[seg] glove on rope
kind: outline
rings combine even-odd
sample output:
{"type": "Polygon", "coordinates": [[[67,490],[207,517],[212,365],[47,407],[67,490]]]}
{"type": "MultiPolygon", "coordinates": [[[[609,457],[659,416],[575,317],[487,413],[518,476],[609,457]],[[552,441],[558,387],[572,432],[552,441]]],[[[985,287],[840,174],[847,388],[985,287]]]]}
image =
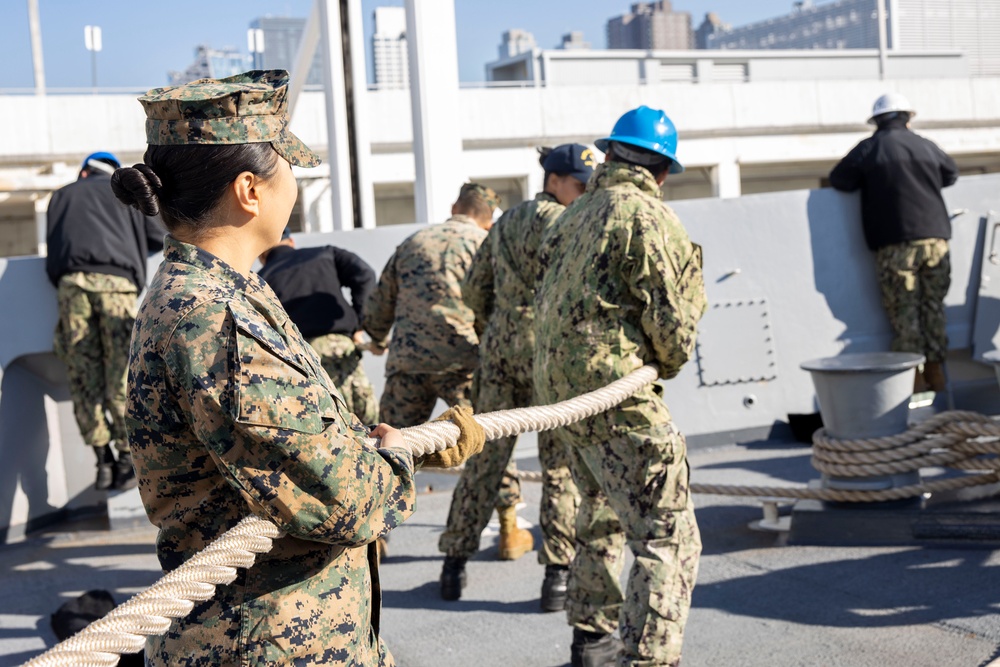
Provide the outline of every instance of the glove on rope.
{"type": "Polygon", "coordinates": [[[421,467],[434,468],[450,468],[459,466],[472,456],[482,451],[485,443],[485,434],[481,426],[474,420],[472,408],[467,406],[457,406],[449,409],[434,421],[451,420],[461,431],[456,445],[440,451],[429,454],[420,458],[418,463],[421,467]]]}

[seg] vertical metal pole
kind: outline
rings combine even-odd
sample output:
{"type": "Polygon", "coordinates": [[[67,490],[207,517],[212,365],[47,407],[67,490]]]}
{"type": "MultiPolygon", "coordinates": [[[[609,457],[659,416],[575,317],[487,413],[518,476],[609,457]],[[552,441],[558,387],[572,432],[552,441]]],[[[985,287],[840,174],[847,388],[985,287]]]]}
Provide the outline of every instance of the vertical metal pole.
{"type": "Polygon", "coordinates": [[[32,53],[32,57],[34,81],[36,94],[44,95],[46,86],[45,82],[41,33],[38,5],[38,0],[28,0],[29,27],[32,53]]]}
{"type": "Polygon", "coordinates": [[[356,190],[359,207],[360,227],[370,229],[376,227],[373,184],[371,178],[371,148],[368,107],[369,96],[366,63],[366,57],[361,0],[348,0],[347,13],[348,17],[350,57],[350,76],[352,83],[352,136],[354,151],[354,186],[356,190]]]}
{"type": "Polygon", "coordinates": [[[416,178],[414,186],[416,218],[418,222],[439,222],[449,217],[451,207],[465,178],[461,165],[462,155],[461,118],[458,112],[459,96],[455,14],[453,0],[405,0],[406,14],[406,28],[410,69],[410,90],[413,131],[413,146],[416,178]]]}
{"type": "Polygon", "coordinates": [[[92,80],[92,84],[93,92],[96,93],[97,89],[97,75],[96,50],[91,50],[91,60],[92,80]]]}
{"type": "Polygon", "coordinates": [[[326,104],[328,144],[328,162],[330,173],[330,187],[333,230],[352,230],[354,225],[349,146],[343,53],[341,34],[342,29],[339,0],[316,0],[319,7],[321,38],[324,67],[324,89],[326,104]]]}
{"type": "Polygon", "coordinates": [[[886,6],[888,14],[889,40],[888,42],[890,50],[897,51],[901,49],[900,16],[899,0],[890,0],[886,6]]]}
{"type": "Polygon", "coordinates": [[[887,76],[887,41],[886,18],[886,11],[885,0],[876,0],[877,8],[878,33],[879,41],[879,65],[880,79],[884,80],[887,76]]]}
{"type": "Polygon", "coordinates": [[[318,0],[313,3],[310,14],[305,24],[291,74],[289,86],[289,118],[293,116],[298,98],[305,85],[320,38],[320,12],[318,0]]]}
{"type": "Polygon", "coordinates": [[[47,210],[51,197],[51,192],[43,195],[39,195],[34,201],[34,207],[36,227],[37,253],[40,256],[47,256],[47,210]]]}

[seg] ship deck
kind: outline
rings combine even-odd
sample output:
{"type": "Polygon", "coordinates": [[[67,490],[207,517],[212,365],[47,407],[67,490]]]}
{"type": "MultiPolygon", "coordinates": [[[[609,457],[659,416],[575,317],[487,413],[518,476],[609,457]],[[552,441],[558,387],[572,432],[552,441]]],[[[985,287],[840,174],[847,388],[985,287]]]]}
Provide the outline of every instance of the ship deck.
{"type": "MultiPolygon", "coordinates": [[[[1000,655],[1000,550],[995,543],[922,546],[789,546],[786,533],[754,530],[747,525],[763,515],[757,498],[698,495],[695,504],[705,546],[685,642],[685,667],[834,665],[855,667],[895,665],[984,665],[1000,655]]],[[[442,558],[435,547],[446,518],[454,477],[421,473],[417,513],[392,534],[389,559],[383,564],[383,636],[402,667],[489,665],[548,667],[568,665],[571,632],[562,613],[541,614],[537,599],[544,569],[531,554],[513,562],[496,561],[496,523],[484,533],[481,552],[468,565],[469,583],[460,602],[440,601],[436,584],[442,558]]],[[[62,524],[15,544],[0,547],[0,667],[19,665],[55,642],[47,617],[65,600],[93,587],[109,589],[120,602],[153,582],[160,574],[153,552],[153,527],[108,531],[101,520],[62,524]]],[[[707,483],[804,484],[816,476],[809,463],[809,448],[796,443],[770,440],[744,444],[695,448],[690,454],[694,480],[707,483]]],[[[525,482],[522,518],[537,521],[539,485],[525,482]]],[[[518,457],[522,469],[538,469],[529,441],[518,457]]]]}

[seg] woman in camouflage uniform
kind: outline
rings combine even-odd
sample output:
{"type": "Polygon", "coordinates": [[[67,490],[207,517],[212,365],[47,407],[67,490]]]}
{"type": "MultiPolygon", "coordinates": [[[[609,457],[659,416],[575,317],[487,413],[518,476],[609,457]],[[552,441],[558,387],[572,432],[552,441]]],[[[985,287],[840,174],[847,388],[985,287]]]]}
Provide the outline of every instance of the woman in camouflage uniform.
{"type": "MultiPolygon", "coordinates": [[[[365,443],[366,430],[347,409],[343,399],[269,287],[250,270],[255,257],[278,242],[298,193],[291,165],[314,167],[320,159],[287,130],[287,72],[256,71],[238,76],[149,91],[140,101],[145,109],[148,148],[142,164],[117,171],[111,184],[120,199],[150,215],[160,214],[169,231],[163,258],[136,321],[130,354],[127,427],[144,504],[151,520],[160,528],[156,547],[163,570],[172,570],[252,512],[275,523],[287,534],[230,585],[218,587],[215,598],[196,605],[188,617],[175,621],[167,633],[146,643],[147,664],[156,665],[394,665],[392,657],[378,637],[380,594],[374,540],[406,519],[415,508],[414,463],[397,430],[381,423],[370,435],[383,438],[379,449],[365,443]]],[[[457,448],[464,456],[476,448],[467,441],[457,448]]]]}

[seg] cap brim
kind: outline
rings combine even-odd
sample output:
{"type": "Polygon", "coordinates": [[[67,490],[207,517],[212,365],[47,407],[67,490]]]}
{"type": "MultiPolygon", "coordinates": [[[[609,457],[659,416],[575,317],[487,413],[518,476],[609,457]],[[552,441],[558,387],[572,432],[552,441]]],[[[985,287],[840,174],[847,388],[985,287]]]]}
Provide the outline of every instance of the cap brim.
{"type": "Polygon", "coordinates": [[[277,139],[271,141],[272,145],[277,152],[291,164],[302,167],[317,167],[321,162],[320,157],[303,143],[300,139],[287,129],[284,129],[277,139]]]}

